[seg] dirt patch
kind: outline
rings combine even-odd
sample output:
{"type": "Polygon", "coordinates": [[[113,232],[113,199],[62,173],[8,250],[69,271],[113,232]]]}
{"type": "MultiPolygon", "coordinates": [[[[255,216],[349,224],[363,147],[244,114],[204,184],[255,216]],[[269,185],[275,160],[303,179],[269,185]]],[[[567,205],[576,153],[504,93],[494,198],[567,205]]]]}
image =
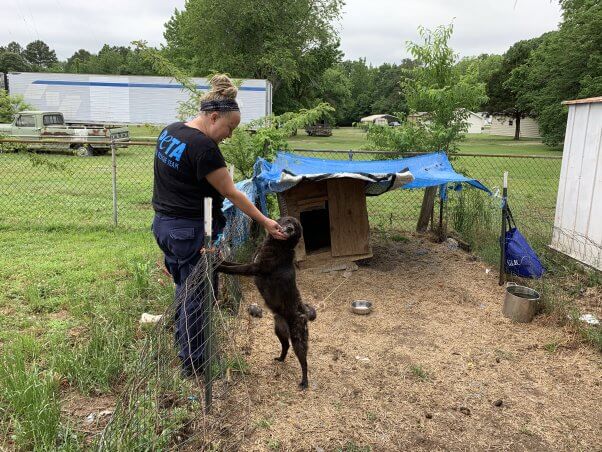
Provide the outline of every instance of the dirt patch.
{"type": "MultiPolygon", "coordinates": [[[[498,286],[496,272],[486,272],[488,266],[465,253],[415,236],[408,241],[374,244],[374,256],[345,278],[342,271],[322,272],[319,268],[299,271],[298,282],[304,300],[319,307],[317,320],[310,324],[309,391],[299,392],[300,368],[293,354],[283,364],[272,360],[280,351],[270,315],[250,320],[242,339],[251,371],[245,383],[236,387],[234,397],[251,401],[252,407],[247,436],[240,450],[359,450],[368,445],[374,450],[481,450],[485,449],[526,450],[574,449],[601,450],[600,409],[602,402],[602,356],[540,315],[531,324],[514,324],[500,314],[505,290],[498,286]],[[372,300],[376,308],[368,317],[351,314],[348,303],[356,299],[372,300]],[[550,343],[559,343],[561,347],[545,347],[550,343]]],[[[245,303],[264,304],[249,280],[244,283],[245,303]]]]}
{"type": "Polygon", "coordinates": [[[76,432],[83,435],[87,445],[91,445],[98,434],[100,434],[109,421],[114,411],[116,402],[115,396],[110,395],[96,396],[84,396],[75,390],[66,389],[62,395],[61,400],[61,412],[69,421],[72,429],[76,432]]]}

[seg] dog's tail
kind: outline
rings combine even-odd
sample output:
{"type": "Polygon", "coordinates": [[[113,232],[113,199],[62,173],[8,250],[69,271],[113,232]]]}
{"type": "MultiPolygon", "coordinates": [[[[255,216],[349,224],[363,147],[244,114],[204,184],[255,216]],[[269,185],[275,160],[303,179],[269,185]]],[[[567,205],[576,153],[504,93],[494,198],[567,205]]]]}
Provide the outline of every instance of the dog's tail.
{"type": "Polygon", "coordinates": [[[317,316],[317,312],[315,308],[312,306],[306,303],[304,303],[304,309],[306,314],[309,321],[311,321],[315,320],[317,316]]]}

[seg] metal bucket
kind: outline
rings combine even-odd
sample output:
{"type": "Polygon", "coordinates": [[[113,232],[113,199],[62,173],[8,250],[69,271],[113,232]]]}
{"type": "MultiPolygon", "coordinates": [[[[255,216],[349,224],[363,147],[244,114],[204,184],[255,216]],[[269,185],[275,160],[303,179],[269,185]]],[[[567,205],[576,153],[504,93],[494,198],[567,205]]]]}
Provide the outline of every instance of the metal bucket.
{"type": "Polygon", "coordinates": [[[502,311],[504,316],[509,318],[516,322],[523,323],[527,323],[532,320],[538,309],[540,294],[536,291],[527,287],[518,285],[514,283],[508,283],[502,311]]]}

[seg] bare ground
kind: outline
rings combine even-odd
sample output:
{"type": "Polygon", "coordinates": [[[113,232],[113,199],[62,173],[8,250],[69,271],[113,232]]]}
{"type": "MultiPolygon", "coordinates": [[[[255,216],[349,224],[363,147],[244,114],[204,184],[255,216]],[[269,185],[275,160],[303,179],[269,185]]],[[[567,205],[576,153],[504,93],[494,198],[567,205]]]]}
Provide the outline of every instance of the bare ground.
{"type": "MultiPolygon", "coordinates": [[[[252,451],[275,450],[379,450],[602,450],[602,356],[547,316],[539,316],[531,324],[516,324],[500,315],[505,290],[497,285],[497,275],[482,262],[461,251],[414,236],[404,243],[393,242],[374,245],[374,258],[344,279],[341,271],[326,273],[314,268],[298,272],[298,284],[305,301],[318,306],[318,319],[310,325],[310,389],[302,393],[297,388],[301,370],[293,354],[283,364],[272,361],[279,351],[279,343],[273,332],[271,315],[250,320],[241,339],[250,368],[244,383],[236,386],[233,395],[241,404],[251,402],[247,434],[239,450],[252,451]],[[368,316],[356,316],[348,310],[349,303],[356,298],[374,301],[376,310],[368,316]]],[[[245,303],[262,303],[259,295],[248,279],[244,287],[245,303]]]]}

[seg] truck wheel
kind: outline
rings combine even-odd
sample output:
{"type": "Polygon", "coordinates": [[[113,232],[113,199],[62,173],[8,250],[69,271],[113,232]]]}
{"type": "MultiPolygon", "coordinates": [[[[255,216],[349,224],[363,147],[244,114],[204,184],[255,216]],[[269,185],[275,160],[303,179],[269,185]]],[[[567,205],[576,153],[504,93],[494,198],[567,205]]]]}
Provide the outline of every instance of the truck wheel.
{"type": "Polygon", "coordinates": [[[94,155],[92,147],[88,144],[85,144],[75,150],[75,155],[82,157],[90,157],[94,155]]]}

